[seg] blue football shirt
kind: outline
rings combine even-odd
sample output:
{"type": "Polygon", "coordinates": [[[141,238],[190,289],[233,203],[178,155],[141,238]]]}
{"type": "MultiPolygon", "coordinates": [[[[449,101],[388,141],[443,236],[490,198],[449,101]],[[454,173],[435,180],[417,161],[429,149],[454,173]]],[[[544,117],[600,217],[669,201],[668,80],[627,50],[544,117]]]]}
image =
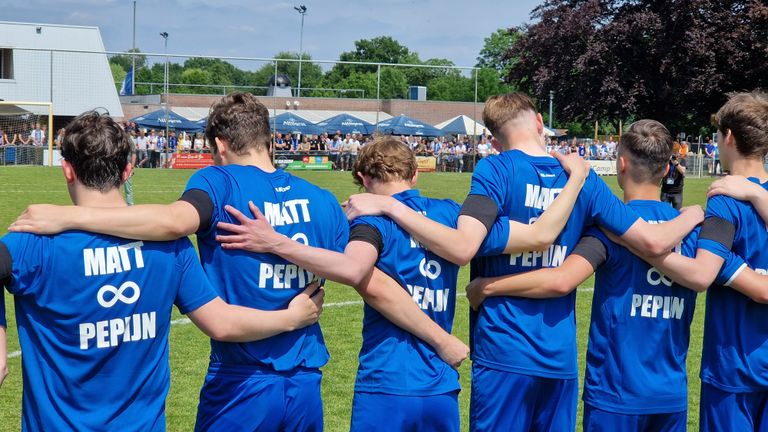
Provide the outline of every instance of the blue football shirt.
{"type": "Polygon", "coordinates": [[[10,233],[2,239],[13,260],[12,280],[7,288],[14,296],[23,368],[22,429],[27,430],[90,430],[165,431],[165,399],[170,386],[170,374],[168,362],[168,336],[174,303],[183,314],[192,311],[217,297],[204,274],[192,244],[186,238],[171,242],[143,242],[71,230],[55,236],[10,233]]]}
{"type": "MultiPolygon", "coordinates": [[[[522,374],[552,378],[569,379],[578,377],[576,360],[575,292],[563,297],[554,299],[527,299],[516,297],[491,297],[485,300],[471,331],[473,361],[487,367],[522,374]]],[[[496,203],[499,215],[523,223],[534,222],[554,200],[567,182],[567,176],[557,160],[546,156],[530,156],[518,150],[510,150],[492,158],[486,158],[479,162],[473,175],[470,194],[486,196],[496,203]]],[[[473,262],[473,276],[493,277],[519,273],[545,267],[555,267],[560,265],[578,242],[586,226],[600,224],[617,235],[622,235],[637,220],[638,215],[620,201],[594,172],[590,172],[567,223],[553,245],[545,251],[477,258],[473,262]]]]}
{"type": "MultiPolygon", "coordinates": [[[[596,270],[583,397],[585,402],[601,410],[626,414],[645,414],[678,412],[687,410],[687,383],[686,360],[690,337],[690,325],[694,316],[696,292],[674,283],[660,272],[624,248],[612,242],[598,229],[590,229],[587,235],[600,239],[606,250],[606,261],[596,270]]],[[[637,200],[627,204],[649,223],[663,223],[676,217],[680,213],[666,203],[637,200]]],[[[695,255],[698,229],[683,240],[681,254],[691,257],[695,255]]]]}
{"type": "MultiPolygon", "coordinates": [[[[358,391],[413,396],[444,394],[459,389],[458,372],[439,358],[431,346],[387,320],[382,314],[366,304],[364,308],[363,339],[355,388],[358,391]]],[[[451,332],[454,317],[457,286],[458,266],[426,249],[388,217],[360,217],[352,222],[352,226],[363,224],[371,226],[381,235],[382,245],[376,267],[391,277],[404,287],[424,312],[447,332],[451,332]]],[[[392,196],[410,208],[441,224],[455,228],[460,208],[453,200],[440,200],[421,196],[417,190],[411,189],[392,196]]],[[[479,252],[496,254],[504,251],[509,235],[509,219],[501,218],[496,221],[479,252]]]]}
{"type": "MultiPolygon", "coordinates": [[[[313,274],[278,256],[264,253],[258,254],[240,250],[224,250],[215,239],[217,231],[216,224],[220,221],[237,223],[225,209],[224,205],[230,205],[249,215],[248,202],[252,201],[262,212],[276,231],[304,244],[342,252],[348,240],[349,224],[336,199],[331,193],[279,169],[270,174],[254,166],[229,165],[207,167],[196,172],[189,180],[186,190],[198,189],[204,191],[210,198],[214,206],[211,226],[205,231],[197,233],[198,247],[203,267],[212,284],[222,298],[229,303],[264,310],[284,310],[293,298],[303,290],[314,278],[313,274]]],[[[318,368],[327,363],[329,357],[319,325],[315,324],[308,327],[284,333],[259,341],[247,343],[232,343],[212,341],[211,361],[218,363],[259,366],[278,371],[290,371],[297,367],[318,368]]]]}
{"type": "MultiPolygon", "coordinates": [[[[758,303],[721,283],[716,283],[708,292],[705,319],[701,374],[702,381],[728,392],[768,391],[768,321],[760,318],[768,315],[768,305],[758,303]]],[[[718,217],[732,224],[735,228],[732,250],[757,272],[764,274],[768,273],[768,228],[750,203],[736,200],[726,196],[714,196],[707,201],[706,218],[718,217]]],[[[728,259],[729,250],[722,244],[711,239],[701,238],[698,243],[698,247],[728,259]]],[[[768,189],[768,182],[760,186],[768,189]]],[[[749,178],[757,184],[757,179],[749,178]]]]}

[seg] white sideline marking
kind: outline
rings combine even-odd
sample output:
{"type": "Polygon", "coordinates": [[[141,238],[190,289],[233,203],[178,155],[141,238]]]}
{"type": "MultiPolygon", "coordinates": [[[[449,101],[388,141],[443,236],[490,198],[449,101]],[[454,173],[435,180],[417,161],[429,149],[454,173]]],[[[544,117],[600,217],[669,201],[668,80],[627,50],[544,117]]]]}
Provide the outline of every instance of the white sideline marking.
{"type": "MultiPolygon", "coordinates": [[[[322,306],[325,308],[332,308],[350,306],[356,305],[360,305],[364,303],[362,300],[357,300],[355,301],[348,301],[329,303],[322,306]]],[[[185,317],[171,321],[171,325],[183,325],[190,324],[191,320],[185,317]]],[[[21,356],[21,351],[15,351],[8,354],[9,359],[15,358],[21,356]]],[[[578,288],[577,291],[580,292],[593,292],[595,288],[588,287],[583,288],[578,288]]],[[[460,298],[466,299],[466,297],[462,296],[460,298]]]]}

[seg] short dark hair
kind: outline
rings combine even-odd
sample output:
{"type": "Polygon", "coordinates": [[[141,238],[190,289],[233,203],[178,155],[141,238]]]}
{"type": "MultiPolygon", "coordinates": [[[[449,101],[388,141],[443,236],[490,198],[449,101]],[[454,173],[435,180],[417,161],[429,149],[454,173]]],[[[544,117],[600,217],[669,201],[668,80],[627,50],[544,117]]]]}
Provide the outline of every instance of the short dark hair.
{"type": "Polygon", "coordinates": [[[729,94],[729,99],[712,118],[713,123],[723,134],[729,129],[735,138],[736,148],[743,157],[764,157],[768,151],[768,94],[757,91],[746,93],[735,93],[729,94]]]}
{"type": "Polygon", "coordinates": [[[73,168],[78,179],[84,186],[104,192],[120,186],[123,180],[122,174],[128,164],[131,151],[131,139],[119,124],[106,114],[101,114],[95,111],[90,111],[80,115],[74,119],[66,127],[67,132],[64,138],[61,147],[62,156],[73,168]]]}
{"type": "Polygon", "coordinates": [[[205,135],[215,152],[215,137],[227,142],[230,148],[235,154],[240,155],[247,153],[250,148],[269,150],[270,137],[269,118],[268,110],[253,94],[242,92],[234,92],[224,97],[213,105],[210,110],[205,135]]]}
{"type": "Polygon", "coordinates": [[[630,171],[632,179],[636,182],[641,183],[658,181],[662,177],[673,150],[673,142],[671,134],[663,124],[654,120],[645,119],[634,122],[630,125],[627,132],[622,135],[617,151],[622,155],[628,154],[634,164],[630,171]]]}

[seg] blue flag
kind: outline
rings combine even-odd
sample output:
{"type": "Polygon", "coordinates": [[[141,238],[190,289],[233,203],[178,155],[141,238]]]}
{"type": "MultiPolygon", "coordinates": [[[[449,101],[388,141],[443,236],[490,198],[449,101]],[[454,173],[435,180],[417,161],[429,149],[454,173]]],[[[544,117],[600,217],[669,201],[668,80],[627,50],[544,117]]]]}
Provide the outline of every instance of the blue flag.
{"type": "Polygon", "coordinates": [[[122,96],[128,95],[132,95],[133,80],[134,72],[133,66],[128,72],[125,77],[123,81],[121,89],[119,94],[122,96]]]}

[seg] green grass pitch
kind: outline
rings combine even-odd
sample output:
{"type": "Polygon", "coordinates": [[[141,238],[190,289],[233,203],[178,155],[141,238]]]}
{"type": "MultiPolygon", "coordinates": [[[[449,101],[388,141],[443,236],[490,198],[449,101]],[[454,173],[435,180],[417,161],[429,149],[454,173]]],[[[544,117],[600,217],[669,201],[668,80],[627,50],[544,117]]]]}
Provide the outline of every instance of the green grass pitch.
{"type": "MultiPolygon", "coordinates": [[[[322,388],[325,410],[325,424],[328,431],[348,431],[358,351],[361,343],[362,303],[352,288],[329,282],[327,286],[326,306],[321,321],[331,358],[330,362],[323,370],[324,375],[322,388]]],[[[207,338],[191,324],[179,324],[172,327],[170,338],[172,383],[167,403],[167,423],[169,431],[190,431],[194,424],[199,390],[206,370],[209,347],[207,338]]],[[[61,171],[57,168],[0,167],[0,233],[4,234],[8,225],[31,203],[70,203],[61,171]]],[[[179,197],[192,170],[152,170],[144,169],[138,171],[134,179],[136,203],[168,203],[179,197]]],[[[21,381],[21,358],[15,353],[9,362],[10,374],[0,389],[0,431],[20,431],[21,381]]],[[[698,377],[703,329],[704,295],[699,297],[693,325],[688,365],[689,375],[689,429],[696,432],[700,381],[698,377]]],[[[418,185],[424,195],[463,201],[469,188],[470,174],[427,173],[420,176],[418,185]]],[[[307,172],[297,174],[334,193],[341,202],[357,190],[349,172],[307,172]]],[[[590,310],[592,279],[584,284],[577,294],[577,317],[580,367],[583,367],[590,310]]],[[[454,332],[464,341],[468,340],[468,304],[462,293],[469,276],[465,267],[459,274],[457,310],[454,332]]],[[[705,204],[705,192],[711,180],[707,178],[686,180],[685,205],[705,204]]],[[[460,369],[463,389],[460,395],[462,430],[468,430],[469,383],[470,369],[468,361],[460,369]]],[[[17,352],[19,348],[11,297],[5,294],[9,319],[8,337],[9,353],[17,352]]],[[[621,195],[614,178],[604,178],[614,191],[621,195]]],[[[579,410],[579,431],[582,411],[580,402],[579,410]]],[[[176,311],[174,319],[181,318],[176,311]]]]}

